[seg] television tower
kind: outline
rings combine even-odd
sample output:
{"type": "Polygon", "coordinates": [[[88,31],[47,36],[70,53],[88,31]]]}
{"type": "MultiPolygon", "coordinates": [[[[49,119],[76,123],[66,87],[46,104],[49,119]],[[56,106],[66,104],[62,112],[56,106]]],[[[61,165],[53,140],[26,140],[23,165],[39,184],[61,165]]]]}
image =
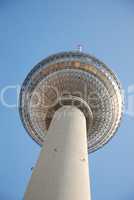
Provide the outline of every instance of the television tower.
{"type": "Polygon", "coordinates": [[[89,172],[88,153],[95,151],[107,143],[115,133],[121,121],[123,106],[123,101],[120,84],[113,72],[103,63],[94,57],[81,51],[77,50],[78,51],[63,52],[52,55],[38,63],[31,71],[26,78],[22,86],[20,94],[20,105],[19,109],[22,122],[27,131],[36,142],[42,146],[41,152],[36,166],[33,170],[32,176],[27,189],[24,199],[29,200],[91,200],[90,183],[89,172]]]}

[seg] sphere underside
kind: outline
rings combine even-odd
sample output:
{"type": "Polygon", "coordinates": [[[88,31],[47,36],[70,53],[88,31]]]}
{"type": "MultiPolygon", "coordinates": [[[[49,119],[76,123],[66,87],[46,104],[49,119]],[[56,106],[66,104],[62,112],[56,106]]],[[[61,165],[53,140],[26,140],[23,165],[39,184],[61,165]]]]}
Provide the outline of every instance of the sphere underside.
{"type": "Polygon", "coordinates": [[[26,129],[35,141],[42,145],[43,143],[53,116],[53,115],[58,108],[64,105],[72,105],[76,106],[84,112],[87,122],[87,130],[88,148],[89,152],[95,151],[109,141],[116,131],[119,125],[121,119],[122,113],[122,109],[123,105],[120,85],[117,79],[110,69],[101,62],[95,58],[87,54],[80,52],[65,52],[54,55],[47,58],[34,67],[25,80],[22,87],[20,95],[20,112],[21,118],[26,129]]]}

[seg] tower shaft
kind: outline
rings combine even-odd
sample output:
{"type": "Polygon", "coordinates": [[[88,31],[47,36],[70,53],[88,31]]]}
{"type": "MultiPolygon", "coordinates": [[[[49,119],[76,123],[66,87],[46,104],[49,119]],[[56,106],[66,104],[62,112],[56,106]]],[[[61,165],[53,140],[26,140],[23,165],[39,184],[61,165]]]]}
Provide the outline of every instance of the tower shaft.
{"type": "Polygon", "coordinates": [[[64,106],[55,113],[51,123],[41,151],[39,159],[36,166],[33,171],[33,173],[26,192],[24,200],[83,200],[91,200],[90,192],[88,161],[87,141],[86,120],[84,114],[77,108],[73,106],[64,106]]]}

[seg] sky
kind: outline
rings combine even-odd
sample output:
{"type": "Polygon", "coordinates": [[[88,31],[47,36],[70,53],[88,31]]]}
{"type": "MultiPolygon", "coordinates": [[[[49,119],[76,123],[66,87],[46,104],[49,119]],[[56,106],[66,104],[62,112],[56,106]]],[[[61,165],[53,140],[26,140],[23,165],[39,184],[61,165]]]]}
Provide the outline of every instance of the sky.
{"type": "Polygon", "coordinates": [[[75,50],[78,44],[82,44],[84,47],[83,51],[95,56],[106,63],[118,76],[121,82],[125,96],[125,101],[124,116],[120,127],[117,133],[111,141],[101,149],[89,155],[90,172],[92,196],[92,200],[133,200],[134,198],[134,105],[134,0],[82,0],[54,0],[56,1],[48,0],[22,0],[0,0],[0,98],[0,123],[1,121],[0,141],[0,200],[22,200],[25,191],[32,172],[31,168],[35,165],[41,148],[31,139],[24,129],[20,120],[17,106],[18,98],[19,88],[27,74],[32,68],[36,64],[41,60],[49,55],[62,51],[75,50]]]}

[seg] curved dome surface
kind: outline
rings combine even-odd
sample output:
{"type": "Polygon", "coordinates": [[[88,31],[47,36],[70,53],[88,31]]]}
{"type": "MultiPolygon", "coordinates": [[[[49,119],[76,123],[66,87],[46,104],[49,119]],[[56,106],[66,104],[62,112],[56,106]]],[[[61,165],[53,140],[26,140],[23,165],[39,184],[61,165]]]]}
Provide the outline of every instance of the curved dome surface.
{"type": "MultiPolygon", "coordinates": [[[[120,84],[117,78],[113,72],[103,63],[94,57],[82,52],[74,51],[70,52],[62,52],[51,56],[43,60],[33,68],[26,78],[22,86],[20,94],[20,115],[24,126],[28,132],[36,142],[42,145],[46,135],[52,118],[54,113],[60,106],[64,105],[65,101],[62,100],[66,98],[66,105],[67,103],[67,99],[72,99],[72,101],[68,100],[69,105],[70,102],[78,107],[84,111],[84,105],[88,105],[87,106],[91,112],[89,115],[87,108],[84,113],[87,120],[87,130],[88,148],[89,152],[94,151],[101,147],[110,140],[110,139],[115,133],[120,123],[122,115],[123,105],[123,101],[120,84]],[[82,100],[76,102],[76,100],[80,99],[82,100]]],[[[76,140],[77,143],[77,137],[76,140]]]]}

